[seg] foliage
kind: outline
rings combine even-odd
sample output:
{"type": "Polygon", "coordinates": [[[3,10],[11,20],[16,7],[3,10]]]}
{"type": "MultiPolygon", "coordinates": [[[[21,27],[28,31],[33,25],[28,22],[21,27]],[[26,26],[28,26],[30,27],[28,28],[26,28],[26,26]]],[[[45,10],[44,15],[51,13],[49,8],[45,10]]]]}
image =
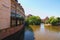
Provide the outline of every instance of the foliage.
{"type": "Polygon", "coordinates": [[[46,23],[49,23],[53,25],[58,25],[60,22],[60,17],[56,17],[52,16],[48,19],[50,20],[46,20],[46,23]]]}
{"type": "Polygon", "coordinates": [[[60,17],[57,17],[58,22],[60,22],[60,17]]]}
{"type": "Polygon", "coordinates": [[[57,19],[53,19],[49,22],[53,25],[56,25],[58,20],[57,19]]]}
{"type": "Polygon", "coordinates": [[[41,21],[41,20],[39,16],[31,16],[27,18],[26,17],[26,22],[32,25],[40,25],[41,21]]]}
{"type": "Polygon", "coordinates": [[[49,20],[45,20],[47,21],[44,23],[48,24],[49,22],[49,20]]]}
{"type": "Polygon", "coordinates": [[[53,21],[54,17],[55,16],[51,16],[47,21],[46,19],[46,23],[50,23],[52,19],[53,21]]]}

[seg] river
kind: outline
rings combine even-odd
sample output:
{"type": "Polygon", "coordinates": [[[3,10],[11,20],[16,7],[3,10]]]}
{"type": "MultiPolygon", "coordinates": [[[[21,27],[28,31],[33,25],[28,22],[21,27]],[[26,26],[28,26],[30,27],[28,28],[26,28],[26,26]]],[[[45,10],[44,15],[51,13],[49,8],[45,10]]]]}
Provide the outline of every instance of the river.
{"type": "Polygon", "coordinates": [[[57,26],[44,26],[44,24],[40,24],[42,25],[30,25],[30,26],[25,28],[25,31],[24,40],[60,40],[60,25],[59,27],[57,26]]]}

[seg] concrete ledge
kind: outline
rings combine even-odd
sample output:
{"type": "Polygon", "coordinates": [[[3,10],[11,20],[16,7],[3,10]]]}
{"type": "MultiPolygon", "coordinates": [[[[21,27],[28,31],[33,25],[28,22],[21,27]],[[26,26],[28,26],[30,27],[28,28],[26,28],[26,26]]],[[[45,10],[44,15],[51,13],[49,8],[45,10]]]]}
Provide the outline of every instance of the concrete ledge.
{"type": "Polygon", "coordinates": [[[53,26],[50,24],[43,24],[46,26],[53,26]]]}

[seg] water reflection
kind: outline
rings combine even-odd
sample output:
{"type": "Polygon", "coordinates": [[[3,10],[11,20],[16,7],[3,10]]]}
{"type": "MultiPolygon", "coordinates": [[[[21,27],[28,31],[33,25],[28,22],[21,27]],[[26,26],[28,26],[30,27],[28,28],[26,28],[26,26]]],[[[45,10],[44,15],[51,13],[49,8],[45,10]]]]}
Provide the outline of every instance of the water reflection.
{"type": "Polygon", "coordinates": [[[35,40],[39,40],[40,32],[40,27],[41,29],[40,25],[30,25],[33,30],[34,34],[35,40]]]}
{"type": "Polygon", "coordinates": [[[44,24],[40,24],[42,25],[30,25],[30,27],[26,27],[25,36],[25,40],[56,40],[60,40],[60,27],[56,26],[44,26],[44,24]],[[35,39],[34,38],[35,36],[35,39]]]}
{"type": "Polygon", "coordinates": [[[26,26],[25,31],[24,40],[34,40],[34,34],[32,28],[30,26],[26,26]]]}
{"type": "Polygon", "coordinates": [[[52,26],[51,27],[45,27],[44,24],[41,24],[42,25],[36,26],[36,25],[33,26],[33,25],[31,26],[34,32],[34,37],[35,37],[35,40],[60,40],[60,33],[59,33],[60,32],[60,27],[52,27],[52,26]],[[55,32],[51,32],[51,31],[55,31],[55,32]],[[51,27],[52,27],[52,28],[51,27]],[[58,33],[57,33],[58,32],[58,33]]]}
{"type": "Polygon", "coordinates": [[[45,26],[45,30],[46,29],[51,32],[58,32],[56,33],[60,32],[60,26],[45,26]]]}
{"type": "Polygon", "coordinates": [[[41,24],[40,27],[40,32],[44,32],[43,33],[45,32],[44,24],[41,24]]]}
{"type": "Polygon", "coordinates": [[[30,26],[33,30],[34,31],[39,31],[40,29],[40,25],[30,25],[30,26]]]}

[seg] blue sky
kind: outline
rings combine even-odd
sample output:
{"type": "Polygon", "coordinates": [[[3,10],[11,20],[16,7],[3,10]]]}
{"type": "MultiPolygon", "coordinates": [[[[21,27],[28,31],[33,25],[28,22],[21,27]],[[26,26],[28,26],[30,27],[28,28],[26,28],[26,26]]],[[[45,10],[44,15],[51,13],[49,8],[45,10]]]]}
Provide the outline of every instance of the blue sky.
{"type": "Polygon", "coordinates": [[[40,16],[41,18],[45,18],[46,16],[50,17],[51,16],[60,16],[60,0],[18,0],[19,4],[20,2],[23,7],[25,11],[25,13],[26,15],[31,14],[36,16],[40,16]]]}

